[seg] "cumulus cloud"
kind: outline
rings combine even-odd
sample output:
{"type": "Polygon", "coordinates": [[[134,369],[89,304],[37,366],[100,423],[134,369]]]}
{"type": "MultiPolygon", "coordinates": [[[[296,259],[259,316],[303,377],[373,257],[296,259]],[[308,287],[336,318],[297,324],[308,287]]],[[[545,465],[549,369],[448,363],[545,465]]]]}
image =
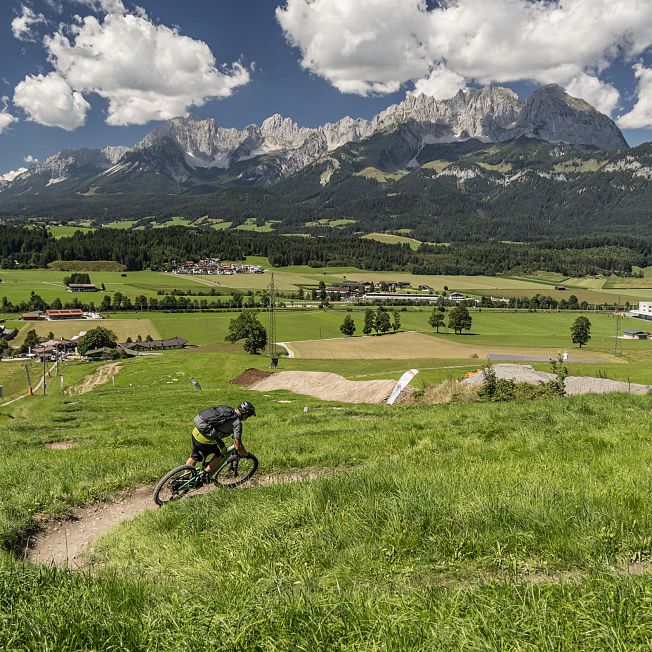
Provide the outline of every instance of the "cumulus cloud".
{"type": "Polygon", "coordinates": [[[424,94],[439,99],[446,99],[452,97],[460,90],[466,87],[466,80],[460,75],[448,69],[443,65],[438,65],[433,68],[428,77],[416,81],[415,84],[414,94],[424,94]]]}
{"type": "Polygon", "coordinates": [[[124,13],[126,10],[122,0],[73,0],[78,4],[85,6],[96,12],[111,13],[124,13]]]}
{"type": "Polygon", "coordinates": [[[66,80],[56,73],[45,75],[28,76],[16,86],[13,99],[14,104],[25,111],[29,120],[47,126],[58,127],[70,131],[82,126],[85,122],[86,114],[90,106],[81,93],[73,90],[66,80]]]}
{"type": "Polygon", "coordinates": [[[638,81],[637,96],[637,101],[632,110],[618,119],[618,125],[622,128],[629,129],[648,128],[652,128],[652,68],[647,68],[642,64],[638,63],[633,68],[638,81]]]}
{"type": "Polygon", "coordinates": [[[38,159],[28,154],[23,159],[25,163],[31,164],[38,163],[38,159]]]}
{"type": "Polygon", "coordinates": [[[588,102],[599,111],[607,115],[612,115],[620,100],[620,93],[614,86],[603,82],[596,77],[585,73],[581,73],[565,85],[565,89],[571,95],[583,99],[588,102]]]}
{"type": "Polygon", "coordinates": [[[301,66],[326,79],[341,91],[366,95],[394,90],[405,82],[415,81],[424,91],[432,87],[426,83],[434,70],[433,92],[441,92],[436,79],[454,81],[453,75],[480,83],[532,80],[541,83],[556,83],[570,87],[600,101],[603,109],[615,108],[616,103],[614,90],[589,71],[601,71],[617,56],[635,57],[652,45],[652,23],[649,19],[651,0],[566,0],[562,3],[527,0],[445,0],[429,10],[425,0],[370,0],[354,3],[349,0],[288,0],[275,12],[288,42],[299,49],[301,66]]]}
{"type": "Polygon", "coordinates": [[[95,16],[78,17],[75,25],[62,26],[53,34],[45,37],[43,42],[54,71],[45,77],[28,77],[16,87],[17,104],[23,107],[33,121],[72,129],[82,125],[89,106],[83,95],[96,94],[108,100],[107,123],[111,125],[139,124],[186,115],[190,106],[202,106],[208,99],[229,97],[237,87],[250,82],[250,72],[239,62],[219,67],[207,43],[183,35],[176,29],[153,23],[142,10],[134,14],[126,12],[122,0],[75,0],[80,4],[99,11],[108,12],[102,19],[95,16]],[[69,119],[58,118],[45,111],[56,85],[64,94],[60,104],[72,104],[74,111],[69,119]]]}
{"type": "Polygon", "coordinates": [[[17,121],[17,118],[8,112],[7,106],[8,104],[8,97],[2,97],[0,100],[2,104],[2,108],[0,110],[0,133],[7,129],[11,124],[17,121]]]}
{"type": "Polygon", "coordinates": [[[35,13],[30,7],[23,5],[21,10],[21,14],[13,19],[11,23],[11,27],[13,35],[17,40],[37,42],[37,36],[33,28],[36,25],[40,23],[46,23],[47,21],[44,15],[40,13],[35,13]]]}

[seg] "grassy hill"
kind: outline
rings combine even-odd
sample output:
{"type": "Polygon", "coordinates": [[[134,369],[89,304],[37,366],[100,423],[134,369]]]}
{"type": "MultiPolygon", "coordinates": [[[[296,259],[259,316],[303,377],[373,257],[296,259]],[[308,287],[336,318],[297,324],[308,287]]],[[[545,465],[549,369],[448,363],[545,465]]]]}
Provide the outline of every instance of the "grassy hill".
{"type": "MultiPolygon", "coordinates": [[[[310,481],[207,494],[146,514],[113,530],[96,544],[92,574],[38,567],[3,552],[0,563],[0,646],[4,649],[146,649],[187,650],[210,645],[211,649],[546,649],[605,650],[617,639],[624,649],[644,649],[652,633],[648,579],[652,509],[648,497],[652,449],[648,425],[652,397],[618,396],[494,404],[466,404],[424,407],[336,405],[283,392],[264,394],[246,391],[225,382],[253,363],[251,356],[199,352],[168,353],[163,358],[126,360],[115,382],[73,399],[55,395],[17,403],[0,411],[4,435],[0,441],[0,539],[6,549],[20,550],[37,514],[63,514],[71,506],[105,498],[155,479],[187,456],[192,415],[209,404],[252,399],[260,415],[245,425],[245,443],[261,459],[261,474],[310,469],[319,477],[310,481]],[[76,442],[74,448],[53,451],[43,444],[62,438],[76,442]],[[193,390],[189,377],[200,378],[204,392],[193,390]]],[[[89,372],[86,365],[67,370],[71,380],[89,372]]]]}

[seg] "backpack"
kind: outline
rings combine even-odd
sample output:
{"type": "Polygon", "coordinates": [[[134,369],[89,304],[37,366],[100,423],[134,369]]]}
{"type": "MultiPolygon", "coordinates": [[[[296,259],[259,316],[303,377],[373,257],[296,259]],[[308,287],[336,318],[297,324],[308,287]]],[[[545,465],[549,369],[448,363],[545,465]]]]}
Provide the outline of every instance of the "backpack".
{"type": "Polygon", "coordinates": [[[216,406],[204,410],[194,418],[194,424],[203,435],[210,437],[213,430],[218,426],[227,421],[232,419],[237,416],[233,408],[226,406],[216,406]]]}

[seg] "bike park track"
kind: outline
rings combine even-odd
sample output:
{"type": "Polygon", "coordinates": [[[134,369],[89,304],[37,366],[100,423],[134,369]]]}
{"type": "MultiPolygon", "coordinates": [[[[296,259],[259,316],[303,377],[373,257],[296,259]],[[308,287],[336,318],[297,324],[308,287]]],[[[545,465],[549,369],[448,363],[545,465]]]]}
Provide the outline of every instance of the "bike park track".
{"type": "MultiPolygon", "coordinates": [[[[73,509],[68,516],[57,519],[44,519],[37,523],[37,531],[28,537],[22,554],[33,562],[76,570],[90,567],[90,560],[83,555],[97,539],[121,523],[128,521],[149,510],[159,509],[153,499],[153,484],[138,488],[112,502],[96,503],[73,509]]],[[[250,482],[236,489],[220,489],[226,491],[239,491],[251,487],[293,483],[311,480],[329,474],[330,470],[313,468],[290,471],[276,474],[262,474],[254,476],[250,482]]],[[[209,485],[195,492],[184,500],[192,500],[193,496],[210,492],[219,488],[209,485]]]]}

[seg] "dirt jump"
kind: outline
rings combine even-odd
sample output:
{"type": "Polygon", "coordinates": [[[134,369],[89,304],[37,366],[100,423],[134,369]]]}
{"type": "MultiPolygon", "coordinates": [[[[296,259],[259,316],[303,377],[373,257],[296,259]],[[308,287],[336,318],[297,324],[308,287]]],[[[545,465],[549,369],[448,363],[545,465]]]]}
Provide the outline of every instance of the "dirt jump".
{"type": "Polygon", "coordinates": [[[68,388],[68,395],[74,395],[83,394],[93,390],[96,387],[106,383],[113,377],[118,374],[122,366],[119,362],[111,362],[98,367],[94,373],[87,376],[80,385],[75,386],[68,388]]]}
{"type": "MultiPolygon", "coordinates": [[[[127,495],[122,496],[113,502],[97,503],[74,509],[66,518],[46,520],[40,523],[38,531],[28,539],[25,549],[25,556],[33,562],[71,569],[82,569],[91,565],[91,559],[85,554],[97,539],[121,523],[128,521],[147,511],[158,509],[153,499],[153,485],[148,485],[139,488],[127,495]]],[[[296,483],[334,474],[336,470],[307,468],[275,474],[262,474],[254,476],[250,482],[235,490],[239,491],[258,486],[296,483]]],[[[234,489],[224,489],[209,485],[197,491],[193,495],[205,494],[215,490],[232,491],[234,489]]],[[[193,500],[191,495],[183,500],[193,500]]]]}
{"type": "Polygon", "coordinates": [[[352,381],[333,373],[304,371],[281,371],[268,376],[249,385],[249,389],[264,392],[278,390],[286,390],[324,400],[352,403],[382,403],[388,398],[397,381],[393,380],[352,381]]]}

